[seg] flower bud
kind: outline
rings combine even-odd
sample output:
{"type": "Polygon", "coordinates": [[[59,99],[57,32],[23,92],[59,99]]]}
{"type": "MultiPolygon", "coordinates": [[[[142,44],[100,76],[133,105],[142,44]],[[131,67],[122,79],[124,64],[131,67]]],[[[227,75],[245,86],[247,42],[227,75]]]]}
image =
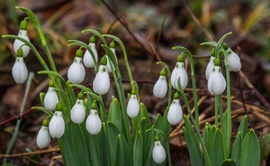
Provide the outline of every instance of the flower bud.
{"type": "Polygon", "coordinates": [[[36,142],[39,148],[42,148],[40,149],[47,147],[49,144],[51,139],[48,129],[49,120],[47,117],[43,122],[42,126],[39,131],[36,139],[36,142]]]}
{"type": "Polygon", "coordinates": [[[168,87],[167,88],[167,83],[165,75],[166,75],[166,71],[164,69],[161,72],[160,76],[159,77],[159,78],[155,84],[153,88],[153,92],[154,96],[159,97],[157,98],[162,98],[166,95],[168,87]],[[165,71],[165,73],[163,72],[165,71]]]}
{"type": "Polygon", "coordinates": [[[107,69],[105,65],[100,65],[98,73],[97,73],[93,82],[93,91],[96,93],[103,95],[107,93],[110,87],[110,80],[109,75],[107,69]]]}
{"type": "Polygon", "coordinates": [[[240,71],[241,67],[241,63],[240,58],[235,52],[233,52],[229,47],[227,51],[228,55],[228,61],[229,71],[233,71],[236,72],[240,71]]]}
{"type": "Polygon", "coordinates": [[[152,157],[154,161],[158,164],[160,164],[164,162],[166,158],[166,152],[161,143],[159,142],[161,141],[155,141],[154,144],[153,152],[152,153],[152,157]]]}
{"type": "Polygon", "coordinates": [[[98,115],[96,106],[96,102],[93,102],[92,106],[92,110],[91,108],[90,113],[88,117],[87,116],[86,124],[86,128],[89,133],[93,135],[95,135],[99,133],[102,127],[102,123],[98,115]]]}
{"type": "MultiPolygon", "coordinates": [[[[173,88],[177,90],[178,90],[179,86],[178,88],[178,80],[180,77],[180,83],[182,87],[183,90],[187,85],[188,83],[188,76],[186,71],[184,67],[184,63],[182,62],[177,62],[176,66],[175,67],[172,72],[171,77],[171,83],[173,88]]],[[[179,58],[179,60],[182,60],[182,58],[179,58]]]]}
{"type": "Polygon", "coordinates": [[[84,80],[85,76],[85,70],[83,65],[82,64],[82,52],[81,48],[77,50],[76,55],[72,64],[69,68],[68,71],[68,79],[73,83],[78,84],[82,82],[84,80]]]}
{"type": "MultiPolygon", "coordinates": [[[[85,66],[89,68],[95,67],[94,66],[94,60],[92,56],[88,50],[86,50],[83,57],[83,61],[85,66]]],[[[96,48],[95,42],[95,38],[93,35],[90,39],[90,41],[89,46],[94,54],[95,60],[96,63],[98,60],[98,54],[96,48]]]]}
{"type": "Polygon", "coordinates": [[[84,121],[85,117],[85,109],[83,99],[83,94],[81,93],[79,93],[78,98],[75,104],[72,108],[70,114],[71,119],[74,123],[79,124],[80,124],[84,121]]]}
{"type": "MultiPolygon", "coordinates": [[[[15,81],[15,82],[20,84],[24,83],[28,76],[28,71],[26,65],[25,65],[23,57],[20,57],[22,56],[18,54],[18,55],[12,68],[12,74],[13,78],[15,81]]],[[[20,49],[18,50],[23,50],[21,49],[20,49]]],[[[20,51],[19,51],[17,52],[22,52],[20,51]]]]}
{"type": "MultiPolygon", "coordinates": [[[[118,62],[115,50],[115,43],[113,40],[110,44],[110,48],[114,55],[114,56],[116,63],[118,62]]],[[[107,60],[107,65],[106,65],[108,72],[111,72],[115,70],[115,69],[113,66],[111,69],[111,65],[110,60],[108,56],[109,55],[106,56],[107,60]]]]}
{"type": "Polygon", "coordinates": [[[179,96],[178,92],[176,92],[178,95],[175,94],[174,96],[175,96],[170,106],[167,117],[168,120],[171,125],[175,125],[179,123],[182,119],[183,115],[182,108],[180,104],[179,98],[176,98],[176,96],[180,97],[179,96]]]}
{"type": "MultiPolygon", "coordinates": [[[[23,56],[24,57],[25,57],[29,54],[30,48],[29,46],[25,45],[26,44],[22,41],[17,39],[15,39],[13,46],[15,52],[17,53],[18,49],[21,48],[22,48],[23,56]]],[[[27,34],[27,24],[26,20],[22,20],[24,21],[21,21],[20,28],[18,35],[18,37],[20,37],[30,42],[29,38],[27,34]]]]}
{"type": "Polygon", "coordinates": [[[222,94],[226,88],[226,81],[224,77],[221,72],[221,67],[219,66],[215,66],[213,69],[213,70],[209,77],[208,84],[208,89],[211,94],[218,95],[222,94]]]}
{"type": "Polygon", "coordinates": [[[54,81],[52,80],[50,80],[49,87],[47,92],[44,98],[44,107],[49,110],[52,111],[54,111],[59,100],[57,94],[54,89],[54,81]]]}
{"type": "Polygon", "coordinates": [[[52,138],[59,138],[64,134],[65,128],[65,122],[64,122],[62,110],[63,110],[62,105],[60,102],[58,102],[56,107],[56,111],[55,111],[53,116],[51,120],[50,119],[49,128],[49,132],[52,138]]]}
{"type": "Polygon", "coordinates": [[[128,102],[127,107],[127,113],[130,118],[133,118],[137,116],[139,112],[140,108],[140,105],[138,100],[136,94],[132,93],[128,102]]]}

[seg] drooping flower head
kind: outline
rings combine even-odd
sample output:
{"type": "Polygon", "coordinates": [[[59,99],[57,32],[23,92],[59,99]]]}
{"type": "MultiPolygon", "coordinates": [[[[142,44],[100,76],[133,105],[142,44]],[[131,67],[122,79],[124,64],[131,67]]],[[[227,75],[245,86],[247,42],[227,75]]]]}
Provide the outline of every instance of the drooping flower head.
{"type": "Polygon", "coordinates": [[[208,89],[211,94],[218,95],[222,94],[226,88],[226,81],[221,71],[220,63],[220,59],[218,58],[216,59],[215,60],[215,65],[212,72],[209,77],[208,84],[208,89]]]}
{"type": "Polygon", "coordinates": [[[180,77],[180,83],[182,87],[183,90],[187,85],[188,83],[188,76],[186,71],[184,67],[184,58],[185,58],[183,54],[181,54],[180,56],[179,54],[178,60],[175,67],[172,72],[171,77],[171,83],[173,88],[177,90],[178,90],[179,86],[178,88],[178,80],[180,77]]]}
{"type": "Polygon", "coordinates": [[[68,71],[68,75],[67,75],[69,80],[73,83],[79,84],[80,83],[84,80],[85,76],[85,71],[84,67],[82,63],[82,51],[80,47],[76,52],[76,55],[72,64],[69,68],[68,71]]]}
{"type": "Polygon", "coordinates": [[[55,111],[56,107],[56,103],[57,104],[59,100],[57,94],[54,89],[54,80],[50,80],[49,87],[47,92],[44,98],[44,107],[47,109],[51,111],[55,111]]]}
{"type": "Polygon", "coordinates": [[[158,136],[155,137],[153,152],[152,150],[152,157],[154,161],[158,164],[160,164],[164,162],[166,158],[166,152],[164,148],[159,140],[158,136]]]}
{"type": "MultiPolygon", "coordinates": [[[[228,61],[229,71],[233,71],[236,72],[240,71],[241,67],[241,63],[240,58],[237,54],[230,49],[226,43],[222,43],[223,48],[225,49],[228,54],[228,61]]],[[[224,59],[225,64],[226,66],[226,62],[224,59]]]]}
{"type": "Polygon", "coordinates": [[[23,56],[23,52],[21,48],[19,48],[17,52],[17,57],[14,64],[12,68],[12,73],[13,79],[14,79],[16,83],[20,84],[24,83],[28,76],[28,71],[26,66],[24,62],[23,56]]]}
{"type": "Polygon", "coordinates": [[[49,132],[52,138],[59,138],[64,134],[65,128],[65,123],[63,118],[63,114],[62,112],[64,108],[63,107],[61,103],[61,101],[57,103],[56,107],[56,111],[54,113],[52,118],[49,123],[49,132]]]}
{"type": "Polygon", "coordinates": [[[87,118],[86,123],[86,128],[88,132],[92,135],[95,135],[99,133],[102,127],[102,123],[98,115],[97,109],[97,105],[95,100],[92,104],[91,108],[90,113],[87,118]]]}
{"type": "Polygon", "coordinates": [[[168,120],[171,125],[175,125],[179,123],[182,119],[183,115],[183,113],[179,98],[179,94],[177,91],[174,95],[174,98],[170,106],[167,117],[168,120]]]}
{"type": "Polygon", "coordinates": [[[94,55],[95,60],[94,58],[93,60],[93,57],[89,51],[87,49],[85,52],[83,58],[83,62],[85,66],[89,68],[93,68],[96,61],[97,64],[98,60],[98,54],[96,48],[95,42],[95,38],[93,35],[90,39],[89,43],[89,47],[90,47],[94,55]]]}
{"type": "Polygon", "coordinates": [[[36,142],[39,148],[42,148],[40,149],[44,148],[48,146],[51,140],[51,139],[48,129],[49,122],[49,118],[47,116],[47,118],[43,120],[42,126],[39,131],[37,135],[36,142]]]}
{"type": "Polygon", "coordinates": [[[104,56],[101,60],[101,65],[99,67],[98,73],[97,73],[93,82],[93,91],[96,93],[103,95],[107,93],[110,87],[110,80],[108,72],[106,67],[107,61],[106,57],[104,56]]]}
{"type": "Polygon", "coordinates": [[[80,124],[84,121],[86,112],[85,111],[85,107],[83,101],[83,93],[79,93],[77,99],[76,103],[75,104],[72,108],[70,114],[71,119],[74,123],[79,124],[80,124]]]}
{"type": "Polygon", "coordinates": [[[159,79],[158,79],[153,88],[153,93],[156,97],[161,98],[162,98],[166,95],[168,87],[167,88],[166,74],[166,70],[164,69],[162,69],[160,73],[159,79]]]}
{"type": "MultiPolygon", "coordinates": [[[[107,54],[106,56],[107,60],[107,65],[106,65],[108,72],[111,72],[115,70],[114,66],[112,67],[111,68],[111,63],[109,58],[107,54]]],[[[118,62],[115,50],[115,43],[113,40],[110,44],[110,48],[114,55],[114,56],[116,63],[118,62]]],[[[112,64],[113,66],[113,63],[112,64]]]]}
{"type": "Polygon", "coordinates": [[[212,72],[215,65],[214,64],[215,57],[214,48],[212,50],[210,59],[208,65],[207,64],[205,75],[207,80],[208,80],[210,75],[212,72]]]}
{"type": "MultiPolygon", "coordinates": [[[[22,41],[17,39],[15,39],[13,46],[15,52],[17,52],[19,48],[22,48],[23,56],[24,57],[25,57],[29,54],[30,48],[29,46],[25,45],[26,44],[22,41]]],[[[28,21],[25,20],[21,21],[20,25],[20,29],[18,35],[18,37],[20,37],[26,40],[26,41],[30,41],[28,36],[27,33],[27,22],[28,21]]]]}
{"type": "Polygon", "coordinates": [[[133,90],[132,91],[127,105],[127,113],[130,118],[133,118],[137,116],[139,112],[140,109],[140,105],[136,95],[137,91],[135,87],[131,89],[133,90]]]}

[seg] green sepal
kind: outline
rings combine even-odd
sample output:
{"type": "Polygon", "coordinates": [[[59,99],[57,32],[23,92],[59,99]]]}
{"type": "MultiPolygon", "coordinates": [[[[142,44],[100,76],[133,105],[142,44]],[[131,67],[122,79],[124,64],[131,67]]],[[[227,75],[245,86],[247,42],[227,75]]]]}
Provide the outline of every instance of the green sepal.
{"type": "Polygon", "coordinates": [[[103,56],[101,59],[100,64],[106,66],[107,64],[107,60],[106,56],[103,56]]]}
{"type": "Polygon", "coordinates": [[[220,66],[220,59],[218,58],[217,57],[214,61],[215,66],[220,66]]]}
{"type": "Polygon", "coordinates": [[[166,69],[164,67],[160,72],[161,77],[162,76],[166,76],[166,69]]]}
{"type": "Polygon", "coordinates": [[[174,94],[173,98],[175,99],[179,99],[179,92],[177,90],[174,94]]]}
{"type": "Polygon", "coordinates": [[[184,54],[182,52],[178,57],[177,62],[184,62],[185,58],[184,54]]]}
{"type": "Polygon", "coordinates": [[[20,30],[27,30],[27,23],[26,19],[25,19],[21,21],[20,26],[20,30]]]}
{"type": "Polygon", "coordinates": [[[92,102],[91,109],[96,110],[97,110],[97,101],[95,100],[92,102]]]}
{"type": "Polygon", "coordinates": [[[80,92],[77,97],[78,99],[82,100],[84,98],[84,94],[81,92],[80,92]]]}
{"type": "Polygon", "coordinates": [[[95,35],[92,35],[90,39],[89,38],[89,43],[95,43],[96,42],[95,35]]]}
{"type": "Polygon", "coordinates": [[[49,127],[48,126],[50,121],[50,117],[48,116],[43,120],[42,125],[43,126],[49,127]]]}
{"type": "Polygon", "coordinates": [[[76,57],[78,57],[82,58],[83,54],[82,47],[80,47],[76,52],[76,57]]]}
{"type": "Polygon", "coordinates": [[[109,48],[115,48],[115,44],[114,40],[112,41],[111,41],[109,46],[111,47],[109,48]]]}
{"type": "Polygon", "coordinates": [[[21,47],[17,50],[16,56],[17,54],[17,57],[23,57],[23,51],[21,47]]]}

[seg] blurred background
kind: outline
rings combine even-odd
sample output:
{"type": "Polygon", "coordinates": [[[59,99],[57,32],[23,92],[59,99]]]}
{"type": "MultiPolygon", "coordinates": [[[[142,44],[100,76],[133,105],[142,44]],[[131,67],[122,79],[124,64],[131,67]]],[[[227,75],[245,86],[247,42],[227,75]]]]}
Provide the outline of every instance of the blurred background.
{"type": "MultiPolygon", "coordinates": [[[[232,73],[232,92],[235,102],[232,108],[244,110],[234,117],[236,127],[244,114],[249,114],[250,127],[258,127],[256,131],[261,139],[268,134],[270,122],[270,103],[270,11],[269,0],[229,0],[225,1],[205,0],[191,0],[187,1],[177,0],[90,0],[56,0],[52,1],[32,0],[0,0],[0,35],[9,34],[18,35],[20,21],[26,16],[14,6],[20,6],[31,9],[39,19],[59,72],[66,78],[67,69],[72,62],[75,55],[76,47],[68,47],[68,40],[77,39],[88,43],[91,34],[82,34],[81,31],[85,29],[94,29],[102,33],[109,33],[117,36],[123,41],[128,52],[129,61],[135,79],[140,87],[141,101],[145,103],[153,120],[158,112],[162,114],[167,105],[166,99],[162,100],[155,98],[152,93],[153,84],[158,79],[161,66],[156,65],[157,60],[167,63],[173,69],[180,52],[174,51],[170,47],[180,45],[188,48],[195,58],[196,75],[197,85],[200,97],[206,97],[200,107],[202,118],[204,120],[213,116],[213,98],[207,90],[207,84],[204,72],[209,59],[211,48],[206,46],[201,46],[200,43],[208,41],[218,41],[221,36],[228,32],[233,32],[225,41],[241,58],[242,68],[242,73],[232,73]]],[[[25,85],[17,85],[10,74],[16,56],[13,50],[13,40],[1,38],[0,37],[0,154],[4,154],[14,128],[24,95],[25,85]],[[4,122],[7,120],[15,117],[14,121],[4,122]]],[[[39,151],[35,143],[35,137],[45,116],[43,112],[33,111],[24,116],[19,135],[12,154],[20,154],[24,152],[34,152],[33,155],[22,155],[8,159],[13,163],[19,165],[62,165],[61,158],[59,151],[55,151],[39,154],[34,154],[39,151]]],[[[39,92],[47,92],[48,80],[46,76],[36,74],[42,67],[32,51],[25,60],[28,70],[34,72],[35,76],[27,102],[25,110],[29,110],[33,106],[39,104],[39,92]]],[[[172,136],[171,147],[173,165],[190,165],[189,158],[180,127],[175,133],[180,132],[172,136]]],[[[45,56],[38,34],[34,26],[29,21],[28,26],[28,33],[30,40],[40,53],[45,56]]],[[[128,80],[125,70],[124,60],[120,48],[116,45],[116,51],[124,82],[128,80]]],[[[94,78],[94,71],[87,68],[87,76],[83,83],[90,86],[94,78]]],[[[262,165],[267,165],[270,147],[263,149],[262,165]]],[[[115,91],[111,90],[106,99],[108,106],[115,91]]],[[[98,44],[97,49],[100,57],[105,54],[98,44]]],[[[187,88],[186,92],[192,100],[192,91],[187,88]]],[[[58,141],[54,140],[49,148],[57,146],[58,141]]],[[[129,83],[126,83],[125,90],[130,91],[129,83]]],[[[100,44],[99,39],[96,43],[100,44]]]]}

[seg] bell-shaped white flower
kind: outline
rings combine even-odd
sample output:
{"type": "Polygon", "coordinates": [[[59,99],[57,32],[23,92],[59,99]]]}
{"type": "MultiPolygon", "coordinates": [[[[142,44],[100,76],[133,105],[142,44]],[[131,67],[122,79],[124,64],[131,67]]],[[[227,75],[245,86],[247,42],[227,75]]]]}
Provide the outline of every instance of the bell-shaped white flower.
{"type": "Polygon", "coordinates": [[[213,56],[211,56],[207,66],[206,69],[205,75],[207,80],[208,80],[210,75],[212,72],[215,65],[214,64],[215,57],[213,56]]]}
{"type": "Polygon", "coordinates": [[[101,64],[99,67],[98,73],[96,75],[94,79],[93,86],[93,91],[96,93],[103,95],[107,93],[110,87],[110,80],[108,72],[106,66],[101,64]]]}
{"type": "MultiPolygon", "coordinates": [[[[25,57],[29,54],[30,48],[29,46],[25,45],[26,44],[22,41],[17,39],[15,39],[13,46],[15,52],[17,53],[18,49],[21,48],[22,48],[23,53],[23,57],[25,57]]],[[[20,25],[20,29],[18,35],[18,37],[20,37],[24,39],[29,42],[30,41],[27,33],[27,22],[28,21],[24,20],[22,21],[21,21],[20,25]]]]}
{"type": "MultiPolygon", "coordinates": [[[[77,52],[75,57],[73,62],[71,66],[69,67],[68,71],[68,75],[67,75],[69,80],[73,83],[79,84],[80,83],[84,80],[85,76],[85,71],[84,67],[82,63],[82,59],[81,56],[77,56],[77,52]]],[[[81,51],[81,49],[80,49],[76,52],[81,51]]]]}
{"type": "Polygon", "coordinates": [[[184,67],[184,63],[182,62],[177,62],[176,66],[175,67],[172,72],[171,77],[171,83],[173,88],[177,90],[178,90],[178,80],[180,77],[180,83],[182,87],[183,90],[187,85],[188,83],[188,76],[186,71],[184,67]]]}
{"type": "MultiPolygon", "coordinates": [[[[109,58],[107,54],[106,56],[107,60],[107,65],[106,65],[108,72],[111,72],[115,70],[114,66],[111,67],[111,63],[109,58]]],[[[113,53],[116,63],[118,62],[115,50],[115,43],[113,40],[110,44],[110,48],[113,53]]],[[[113,66],[113,63],[112,64],[113,66]]]]}
{"type": "Polygon", "coordinates": [[[86,124],[86,128],[89,133],[93,135],[94,135],[98,134],[101,130],[102,126],[102,123],[98,115],[97,110],[92,108],[90,111],[90,113],[88,117],[87,116],[86,124]]]}
{"type": "Polygon", "coordinates": [[[213,69],[213,70],[209,77],[208,84],[208,89],[211,94],[218,95],[222,94],[226,88],[226,81],[221,71],[221,67],[219,66],[215,66],[213,69]]]}
{"type": "Polygon", "coordinates": [[[83,104],[83,100],[81,99],[77,99],[76,103],[72,108],[70,114],[71,119],[74,123],[79,124],[80,124],[84,121],[85,117],[85,108],[83,104]]]}
{"type": "Polygon", "coordinates": [[[59,100],[57,94],[54,89],[54,84],[53,80],[51,80],[49,86],[48,90],[44,98],[44,107],[49,110],[52,111],[54,111],[56,108],[56,104],[57,104],[59,100]]]}
{"type": "Polygon", "coordinates": [[[55,110],[54,114],[51,120],[50,119],[49,128],[49,132],[52,138],[59,138],[64,134],[65,128],[65,123],[63,118],[62,111],[55,110]]]}
{"type": "Polygon", "coordinates": [[[229,71],[233,71],[236,72],[240,71],[241,67],[241,64],[240,57],[234,52],[229,48],[226,50],[228,54],[228,61],[229,71]]]}
{"type": "Polygon", "coordinates": [[[136,95],[135,93],[133,94],[131,94],[130,98],[127,105],[127,113],[130,118],[134,118],[135,117],[138,115],[140,109],[140,105],[136,95]]]}
{"type": "Polygon", "coordinates": [[[167,117],[168,120],[171,125],[175,125],[179,123],[182,120],[183,114],[182,108],[179,100],[179,95],[176,91],[176,95],[175,93],[174,98],[170,106],[167,117]]]}
{"type": "MultiPolygon", "coordinates": [[[[94,62],[94,58],[93,60],[92,56],[88,50],[86,50],[83,57],[83,62],[85,66],[89,68],[93,68],[95,63],[94,62]]],[[[98,60],[98,56],[95,43],[89,43],[89,47],[90,47],[93,53],[95,58],[95,62],[99,61],[98,60]]]]}
{"type": "Polygon", "coordinates": [[[154,161],[158,164],[160,164],[164,162],[166,158],[166,152],[164,148],[160,142],[161,141],[155,141],[154,144],[153,152],[152,153],[152,157],[154,161]]]}
{"type": "Polygon", "coordinates": [[[23,59],[23,57],[17,57],[15,62],[12,68],[12,74],[13,78],[15,81],[15,82],[20,84],[24,83],[28,76],[28,71],[23,59]]]}
{"type": "Polygon", "coordinates": [[[166,95],[168,87],[167,88],[167,84],[166,77],[162,75],[160,75],[158,80],[157,81],[154,86],[153,91],[154,96],[159,97],[157,98],[162,98],[166,95]]]}
{"type": "Polygon", "coordinates": [[[50,133],[49,135],[48,127],[46,126],[42,126],[39,131],[36,139],[36,142],[39,148],[42,148],[40,149],[47,147],[49,144],[51,140],[50,133]]]}

